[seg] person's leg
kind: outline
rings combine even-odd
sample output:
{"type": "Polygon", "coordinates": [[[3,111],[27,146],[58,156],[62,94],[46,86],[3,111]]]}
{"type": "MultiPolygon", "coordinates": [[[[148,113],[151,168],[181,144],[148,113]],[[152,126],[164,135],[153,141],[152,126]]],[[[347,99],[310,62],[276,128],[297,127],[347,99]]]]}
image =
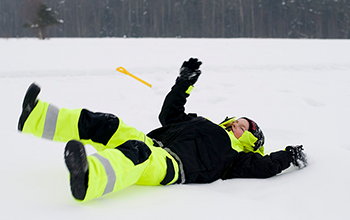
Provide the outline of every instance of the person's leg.
{"type": "MultiPolygon", "coordinates": [[[[96,148],[98,153],[87,157],[89,170],[88,175],[88,187],[87,194],[85,199],[90,199],[103,195],[104,189],[107,185],[110,174],[120,178],[113,184],[112,191],[117,191],[131,184],[152,185],[166,185],[174,183],[178,177],[178,165],[175,159],[167,152],[161,148],[153,146],[153,141],[143,133],[125,124],[117,117],[111,114],[91,112],[85,109],[80,109],[72,110],[64,108],[60,109],[46,102],[37,99],[38,91],[34,89],[34,95],[27,95],[31,88],[36,88],[32,86],[28,89],[25,99],[27,101],[29,96],[32,104],[23,106],[22,113],[19,122],[19,130],[25,133],[29,133],[39,137],[46,138],[55,141],[67,142],[71,140],[78,140],[84,144],[89,144],[96,148]],[[144,161],[137,156],[140,152],[140,149],[147,149],[152,152],[144,161]],[[132,145],[136,141],[141,141],[141,144],[132,145]]],[[[71,159],[65,161],[74,161],[76,157],[68,157],[71,159]]],[[[80,164],[80,170],[85,170],[82,168],[80,164]]]]}
{"type": "Polygon", "coordinates": [[[86,201],[95,198],[99,197],[108,193],[115,192],[133,184],[148,185],[165,185],[174,183],[178,177],[178,166],[172,166],[172,158],[169,158],[167,152],[161,148],[151,147],[147,146],[144,142],[133,140],[127,142],[114,149],[107,149],[86,157],[85,155],[83,144],[77,141],[69,141],[65,150],[65,158],[66,164],[71,175],[71,190],[74,197],[78,200],[86,201]],[[171,165],[169,167],[169,161],[171,165]]]}
{"type": "Polygon", "coordinates": [[[130,139],[144,141],[148,146],[153,146],[153,141],[143,133],[132,127],[127,125],[119,118],[111,114],[106,113],[92,112],[86,109],[77,109],[73,110],[65,108],[58,108],[51,104],[37,99],[37,96],[41,89],[33,84],[28,89],[23,104],[22,114],[21,115],[18,128],[24,133],[30,133],[39,137],[49,139],[55,141],[66,142],[73,139],[82,141],[85,144],[89,144],[93,146],[99,151],[108,148],[114,148],[119,145],[130,139]],[[28,100],[31,100],[31,104],[27,104],[28,100]],[[33,90],[33,88],[38,88],[39,90],[33,90]]]}

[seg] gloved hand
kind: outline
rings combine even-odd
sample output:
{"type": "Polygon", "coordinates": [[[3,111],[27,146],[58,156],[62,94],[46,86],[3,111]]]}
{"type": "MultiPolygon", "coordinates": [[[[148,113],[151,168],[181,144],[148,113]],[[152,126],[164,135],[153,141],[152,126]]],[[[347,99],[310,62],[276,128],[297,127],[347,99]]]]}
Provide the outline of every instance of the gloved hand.
{"type": "Polygon", "coordinates": [[[200,60],[199,62],[197,58],[191,58],[187,61],[183,62],[183,63],[180,70],[180,74],[177,79],[176,81],[183,80],[189,81],[191,84],[192,86],[197,81],[201,73],[201,72],[199,69],[199,68],[202,63],[200,60]]]}
{"type": "Polygon", "coordinates": [[[197,58],[191,58],[187,61],[184,61],[181,67],[181,68],[186,67],[193,71],[194,71],[198,70],[200,66],[202,63],[200,60],[199,62],[197,58]]]}
{"type": "Polygon", "coordinates": [[[294,146],[287,146],[285,149],[286,151],[291,153],[292,157],[292,164],[300,169],[306,167],[308,163],[307,162],[306,155],[303,151],[303,145],[298,145],[294,146]]]}

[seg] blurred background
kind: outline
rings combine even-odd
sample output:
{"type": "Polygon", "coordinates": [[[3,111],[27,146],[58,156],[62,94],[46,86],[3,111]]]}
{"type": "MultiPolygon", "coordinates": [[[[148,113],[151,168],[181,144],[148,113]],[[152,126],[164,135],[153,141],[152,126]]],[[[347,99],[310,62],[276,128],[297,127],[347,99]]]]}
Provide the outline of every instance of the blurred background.
{"type": "Polygon", "coordinates": [[[172,38],[176,37],[180,38],[308,38],[331,39],[348,39],[350,23],[350,0],[0,0],[0,37],[4,38],[23,37],[38,37],[42,39],[50,37],[126,37],[143,38],[152,37],[172,38]]]}

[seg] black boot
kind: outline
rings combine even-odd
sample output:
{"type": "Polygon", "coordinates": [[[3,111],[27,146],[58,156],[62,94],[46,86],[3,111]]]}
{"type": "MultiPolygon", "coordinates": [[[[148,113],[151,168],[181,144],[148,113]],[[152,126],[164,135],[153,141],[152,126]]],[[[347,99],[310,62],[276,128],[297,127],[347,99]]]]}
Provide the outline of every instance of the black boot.
{"type": "Polygon", "coordinates": [[[64,157],[66,165],[70,173],[70,183],[72,195],[78,200],[83,200],[85,197],[88,185],[88,162],[86,158],[86,154],[84,146],[81,142],[72,140],[67,143],[65,148],[64,157]]]}
{"type": "Polygon", "coordinates": [[[22,132],[23,128],[25,122],[36,105],[38,101],[37,102],[37,97],[41,90],[39,86],[33,83],[28,87],[28,88],[23,101],[22,107],[22,111],[21,115],[19,119],[18,126],[18,130],[22,132]]]}

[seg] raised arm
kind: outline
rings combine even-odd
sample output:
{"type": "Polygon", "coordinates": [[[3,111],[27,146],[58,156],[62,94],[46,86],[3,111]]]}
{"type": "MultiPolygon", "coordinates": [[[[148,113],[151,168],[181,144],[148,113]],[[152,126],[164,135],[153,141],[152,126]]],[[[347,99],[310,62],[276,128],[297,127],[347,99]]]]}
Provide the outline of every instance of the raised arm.
{"type": "Polygon", "coordinates": [[[189,60],[184,62],[181,67],[180,71],[180,75],[177,77],[175,85],[171,89],[171,90],[167,95],[164,101],[161,111],[159,115],[159,119],[162,125],[163,126],[174,123],[191,120],[193,118],[197,117],[197,115],[192,113],[186,115],[184,106],[187,100],[186,100],[193,88],[193,86],[196,82],[201,73],[199,68],[202,63],[195,58],[190,58],[189,60]]]}

